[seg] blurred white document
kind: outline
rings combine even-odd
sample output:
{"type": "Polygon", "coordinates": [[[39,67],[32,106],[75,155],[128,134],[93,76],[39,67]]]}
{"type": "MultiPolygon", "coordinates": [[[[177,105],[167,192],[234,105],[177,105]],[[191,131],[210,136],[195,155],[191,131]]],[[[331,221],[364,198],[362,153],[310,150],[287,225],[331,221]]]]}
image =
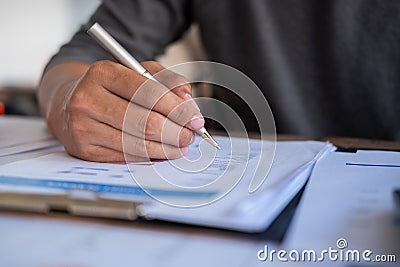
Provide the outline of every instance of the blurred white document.
{"type": "Polygon", "coordinates": [[[378,151],[366,151],[360,150],[356,153],[336,152],[330,152],[316,164],[288,233],[285,243],[288,249],[300,248],[305,249],[316,249],[321,251],[330,247],[337,250],[357,249],[360,251],[369,250],[373,251],[373,257],[377,254],[395,254],[400,261],[400,226],[396,218],[396,211],[393,193],[395,188],[400,188],[400,152],[378,151]]]}
{"type": "Polygon", "coordinates": [[[16,116],[2,116],[0,119],[0,158],[8,157],[22,153],[45,149],[57,146],[61,146],[59,142],[47,132],[46,125],[42,119],[38,118],[23,118],[16,116]]]}
{"type": "Polygon", "coordinates": [[[217,141],[221,146],[222,150],[216,150],[199,137],[190,147],[189,152],[184,158],[170,161],[120,164],[109,164],[83,161],[70,156],[61,148],[55,153],[27,160],[20,161],[0,166],[0,190],[9,192],[20,191],[48,194],[60,193],[75,189],[92,191],[104,197],[141,201],[145,201],[140,210],[142,216],[178,222],[250,232],[257,232],[265,230],[279,214],[306,182],[316,161],[332,148],[332,144],[312,141],[284,142],[276,142],[276,152],[274,142],[239,138],[217,137],[217,141]],[[249,185],[256,176],[261,182],[266,175],[265,181],[255,193],[249,193],[249,185]]]}
{"type": "MultiPolygon", "coordinates": [[[[141,214],[147,217],[198,225],[228,229],[246,232],[260,232],[265,230],[274,220],[304,185],[308,178],[316,161],[334,147],[330,143],[303,141],[301,142],[277,142],[274,160],[267,177],[259,189],[253,193],[249,193],[249,185],[254,175],[259,175],[254,171],[257,167],[258,154],[251,156],[248,162],[244,162],[247,166],[243,176],[235,186],[218,200],[196,208],[185,208],[175,207],[158,202],[147,203],[141,207],[141,214]]],[[[180,177],[187,180],[187,184],[196,182],[197,174],[191,174],[180,177]]],[[[260,149],[261,141],[251,140],[252,152],[260,149]]],[[[223,147],[228,138],[218,138],[217,142],[223,147]]],[[[234,174],[232,178],[236,177],[239,167],[233,166],[230,171],[234,174]]],[[[272,148],[267,144],[263,146],[267,151],[272,148]]],[[[223,161],[218,161],[217,168],[223,161]]],[[[210,181],[207,177],[204,181],[210,181]]],[[[239,158],[235,162],[240,162],[239,158]]]]}

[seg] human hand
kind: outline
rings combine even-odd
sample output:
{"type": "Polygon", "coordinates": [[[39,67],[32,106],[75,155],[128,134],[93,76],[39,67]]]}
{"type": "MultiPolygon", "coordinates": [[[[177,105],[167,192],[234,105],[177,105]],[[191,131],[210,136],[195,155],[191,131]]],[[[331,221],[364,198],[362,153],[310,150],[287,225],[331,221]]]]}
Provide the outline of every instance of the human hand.
{"type": "MultiPolygon", "coordinates": [[[[104,162],[125,162],[124,151],[128,161],[141,161],[150,159],[172,159],[179,158],[188,151],[188,145],[194,141],[194,131],[203,127],[204,121],[197,106],[191,98],[191,87],[182,76],[165,69],[157,79],[163,84],[152,81],[120,64],[109,61],[102,61],[83,67],[81,63],[66,63],[55,66],[46,73],[42,82],[39,94],[39,99],[45,112],[49,130],[63,143],[68,153],[84,160],[104,162]],[[46,97],[45,93],[52,89],[56,91],[46,97]],[[65,78],[67,72],[74,73],[69,79],[65,78]],[[82,71],[73,71],[79,68],[82,71]]],[[[155,62],[143,62],[144,67],[150,71],[153,75],[163,70],[162,66],[155,62]]]]}

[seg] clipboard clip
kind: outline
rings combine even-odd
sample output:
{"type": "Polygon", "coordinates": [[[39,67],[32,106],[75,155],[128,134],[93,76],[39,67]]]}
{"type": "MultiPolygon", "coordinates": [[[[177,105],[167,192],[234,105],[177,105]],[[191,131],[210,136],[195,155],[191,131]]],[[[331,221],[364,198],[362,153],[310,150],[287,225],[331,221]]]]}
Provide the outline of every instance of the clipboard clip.
{"type": "Polygon", "coordinates": [[[130,220],[136,220],[138,217],[138,208],[142,203],[137,202],[111,199],[100,197],[95,191],[75,189],[62,194],[38,194],[36,193],[0,192],[0,209],[7,210],[33,212],[41,213],[64,212],[75,216],[94,217],[130,220]]]}

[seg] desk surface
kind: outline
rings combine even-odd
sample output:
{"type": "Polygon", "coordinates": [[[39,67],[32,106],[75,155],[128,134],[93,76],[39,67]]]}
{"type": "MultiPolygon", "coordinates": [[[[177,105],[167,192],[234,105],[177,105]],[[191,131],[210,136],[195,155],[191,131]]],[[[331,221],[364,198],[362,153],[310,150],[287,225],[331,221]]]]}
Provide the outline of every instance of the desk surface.
{"type": "MultiPolygon", "coordinates": [[[[102,219],[80,218],[74,217],[64,214],[54,214],[44,215],[25,213],[0,211],[0,260],[4,266],[133,266],[187,266],[260,266],[266,264],[257,260],[257,252],[267,244],[270,249],[279,247],[279,243],[265,238],[212,229],[156,222],[130,222],[102,219]]],[[[346,147],[357,147],[375,149],[400,149],[400,143],[393,142],[348,138],[331,137],[326,139],[339,146],[346,147]]],[[[279,136],[283,140],[303,139],[297,137],[289,136],[279,136]]]]}

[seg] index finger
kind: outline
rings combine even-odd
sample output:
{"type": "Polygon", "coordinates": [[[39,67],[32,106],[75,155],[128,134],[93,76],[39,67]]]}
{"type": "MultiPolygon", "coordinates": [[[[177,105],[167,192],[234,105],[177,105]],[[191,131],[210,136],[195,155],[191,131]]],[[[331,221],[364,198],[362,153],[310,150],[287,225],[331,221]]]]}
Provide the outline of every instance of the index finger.
{"type": "Polygon", "coordinates": [[[185,77],[170,70],[165,68],[157,62],[153,61],[147,61],[141,63],[152,75],[155,75],[155,78],[164,85],[171,91],[173,92],[181,98],[186,99],[185,95],[189,94],[191,97],[192,93],[192,89],[189,81],[185,77]]]}
{"type": "Polygon", "coordinates": [[[110,61],[101,61],[95,63],[89,68],[87,77],[97,80],[95,82],[109,91],[119,96],[151,110],[153,110],[167,117],[171,120],[180,125],[195,130],[199,130],[204,124],[200,111],[194,107],[192,103],[184,100],[172,92],[162,84],[148,79],[140,74],[120,64],[110,61]]]}

